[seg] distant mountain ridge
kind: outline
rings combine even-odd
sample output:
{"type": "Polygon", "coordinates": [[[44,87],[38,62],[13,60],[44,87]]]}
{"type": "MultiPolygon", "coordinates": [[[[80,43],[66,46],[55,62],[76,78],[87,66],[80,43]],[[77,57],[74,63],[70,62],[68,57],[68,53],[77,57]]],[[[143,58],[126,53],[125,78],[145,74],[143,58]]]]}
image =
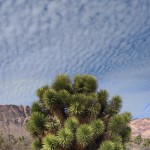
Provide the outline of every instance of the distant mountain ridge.
{"type": "Polygon", "coordinates": [[[18,123],[23,124],[25,120],[29,117],[31,113],[30,108],[29,106],[24,106],[20,105],[22,106],[10,105],[0,105],[0,122],[6,123],[4,122],[11,123],[16,123],[16,124],[18,123]]]}
{"type": "Polygon", "coordinates": [[[28,106],[24,106],[20,105],[22,106],[10,105],[0,105],[0,130],[4,135],[4,137],[7,137],[9,135],[14,135],[16,137],[23,136],[28,138],[29,136],[28,132],[25,129],[25,123],[28,119],[31,114],[30,107],[28,106]]]}
{"type": "MultiPolygon", "coordinates": [[[[16,136],[20,136],[24,135],[25,136],[30,137],[29,133],[25,130],[25,126],[26,122],[31,114],[31,111],[29,106],[22,106],[10,105],[0,105],[0,131],[4,132],[4,134],[9,135],[7,134],[12,134],[16,136]]],[[[134,137],[140,134],[144,138],[150,138],[150,118],[144,118],[142,119],[135,119],[131,121],[129,125],[132,129],[132,137],[134,137]]]]}
{"type": "Polygon", "coordinates": [[[142,118],[140,119],[135,119],[130,122],[130,124],[129,124],[132,130],[132,137],[134,137],[140,134],[142,137],[143,138],[150,138],[150,118],[142,118]]]}

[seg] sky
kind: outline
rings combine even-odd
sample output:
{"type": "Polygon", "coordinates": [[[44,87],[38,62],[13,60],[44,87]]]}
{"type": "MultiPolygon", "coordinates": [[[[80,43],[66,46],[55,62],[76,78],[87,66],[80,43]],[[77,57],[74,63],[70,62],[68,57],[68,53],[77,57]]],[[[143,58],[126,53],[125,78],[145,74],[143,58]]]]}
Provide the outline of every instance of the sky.
{"type": "Polygon", "coordinates": [[[4,104],[31,105],[34,100],[38,100],[35,93],[36,89],[46,84],[51,84],[57,74],[68,74],[72,79],[75,74],[89,74],[93,75],[97,78],[99,85],[99,89],[108,89],[110,96],[119,95],[123,98],[123,106],[122,111],[130,111],[134,118],[141,117],[150,117],[150,0],[65,0],[0,0],[0,104],[4,104]]]}

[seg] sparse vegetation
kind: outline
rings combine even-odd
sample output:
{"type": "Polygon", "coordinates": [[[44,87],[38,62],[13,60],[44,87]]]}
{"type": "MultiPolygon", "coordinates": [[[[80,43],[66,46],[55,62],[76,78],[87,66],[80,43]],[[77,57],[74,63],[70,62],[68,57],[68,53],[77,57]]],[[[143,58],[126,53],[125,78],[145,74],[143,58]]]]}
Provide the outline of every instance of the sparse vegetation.
{"type": "Polygon", "coordinates": [[[137,143],[138,145],[141,144],[143,139],[142,139],[141,135],[137,135],[139,136],[135,137],[134,141],[136,145],[137,143]]]}
{"type": "Polygon", "coordinates": [[[128,146],[127,150],[132,150],[134,148],[138,150],[150,150],[150,139],[146,138],[142,138],[141,134],[140,134],[135,137],[133,138],[132,136],[132,140],[130,140],[127,144],[127,148],[128,146]]]}
{"type": "Polygon", "coordinates": [[[144,139],[143,146],[145,148],[147,149],[145,150],[149,150],[150,148],[150,139],[144,139]]]}
{"type": "Polygon", "coordinates": [[[22,143],[24,142],[24,136],[20,136],[22,137],[18,137],[18,141],[22,143]]]}
{"type": "Polygon", "coordinates": [[[16,137],[14,135],[10,134],[6,135],[4,139],[2,132],[0,135],[0,144],[1,142],[0,146],[0,150],[31,150],[30,143],[28,140],[25,140],[24,136],[16,137]]]}
{"type": "Polygon", "coordinates": [[[9,133],[8,138],[10,143],[15,144],[17,143],[17,140],[14,135],[10,134],[9,133]]]}
{"type": "Polygon", "coordinates": [[[0,132],[0,149],[2,145],[4,143],[3,134],[4,133],[0,132]]]}

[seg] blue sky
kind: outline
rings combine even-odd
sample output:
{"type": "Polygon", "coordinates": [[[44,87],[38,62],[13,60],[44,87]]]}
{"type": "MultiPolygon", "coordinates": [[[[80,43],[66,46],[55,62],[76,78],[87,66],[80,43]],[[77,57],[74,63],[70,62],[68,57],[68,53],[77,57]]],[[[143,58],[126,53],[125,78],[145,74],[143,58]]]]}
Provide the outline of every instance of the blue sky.
{"type": "Polygon", "coordinates": [[[150,0],[84,0],[17,0],[0,0],[0,104],[19,104],[30,105],[36,98],[35,93],[36,89],[45,84],[50,84],[57,74],[65,73],[73,77],[74,74],[79,73],[84,74],[86,73],[91,74],[97,77],[99,84],[99,89],[108,89],[110,96],[120,94],[123,100],[123,107],[122,111],[131,111],[134,117],[145,117],[150,116],[150,0]]]}

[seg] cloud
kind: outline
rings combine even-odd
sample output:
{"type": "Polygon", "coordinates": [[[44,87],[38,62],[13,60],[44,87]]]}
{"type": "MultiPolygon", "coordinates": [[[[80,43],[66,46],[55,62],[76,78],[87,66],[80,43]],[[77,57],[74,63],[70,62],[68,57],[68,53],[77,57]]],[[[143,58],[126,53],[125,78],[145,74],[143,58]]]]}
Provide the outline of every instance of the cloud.
{"type": "Polygon", "coordinates": [[[118,80],[115,89],[120,89],[118,94],[120,93],[133,91],[137,93],[144,88],[149,91],[150,89],[149,85],[150,81],[146,75],[149,75],[149,71],[142,72],[141,68],[147,68],[147,71],[150,63],[150,53],[149,49],[150,45],[150,2],[147,0],[142,1],[138,0],[113,1],[105,0],[100,1],[96,0],[91,1],[87,0],[74,1],[72,0],[44,0],[46,1],[36,0],[29,1],[23,0],[16,1],[10,0],[1,0],[0,3],[0,72],[0,91],[4,91],[0,93],[0,102],[4,102],[8,103],[13,102],[15,103],[17,99],[24,102],[26,98],[28,102],[32,101],[34,96],[34,90],[46,82],[50,83],[55,76],[60,73],[67,73],[72,76],[77,73],[89,73],[94,75],[102,82],[102,86],[108,84],[107,88],[114,81],[115,73],[118,80]],[[142,84],[142,88],[137,88],[137,84],[142,84]],[[138,73],[139,77],[138,78],[134,78],[138,73]],[[27,86],[30,90],[25,89],[27,86]],[[128,79],[124,78],[128,75],[128,79]],[[122,85],[122,81],[125,83],[122,85]]]}
{"type": "Polygon", "coordinates": [[[0,95],[1,104],[13,104],[22,105],[20,104],[26,105],[30,105],[33,101],[33,100],[37,100],[36,93],[37,88],[38,88],[46,84],[48,84],[43,80],[39,80],[34,78],[34,79],[15,80],[11,81],[7,80],[3,86],[3,88],[1,84],[0,87],[1,90],[0,95]],[[32,83],[32,87],[31,85],[32,83]],[[32,102],[31,100],[32,99],[32,102]]]}

